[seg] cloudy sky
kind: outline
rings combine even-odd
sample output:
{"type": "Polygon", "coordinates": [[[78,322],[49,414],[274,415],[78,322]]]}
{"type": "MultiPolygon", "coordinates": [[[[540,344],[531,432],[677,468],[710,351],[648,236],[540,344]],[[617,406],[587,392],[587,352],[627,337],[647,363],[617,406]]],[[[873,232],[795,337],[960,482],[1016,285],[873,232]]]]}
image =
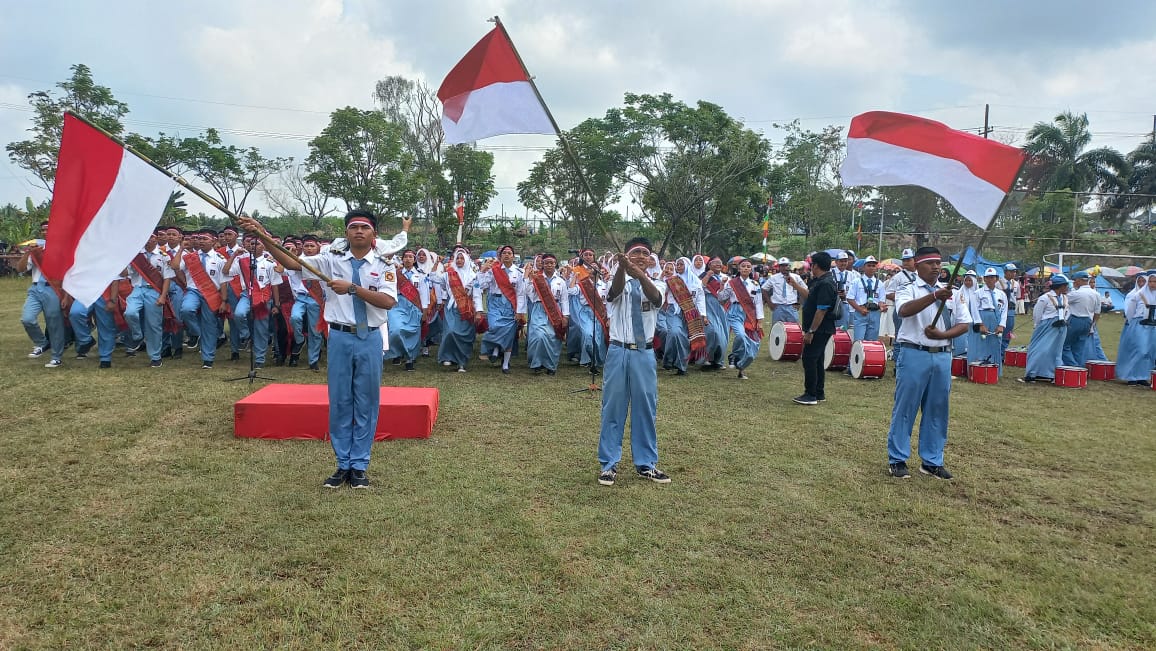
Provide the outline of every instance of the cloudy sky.
{"type": "MultiPolygon", "coordinates": [[[[156,1],[6,0],[0,18],[0,143],[21,140],[32,121],[26,96],[67,78],[71,64],[83,63],[130,108],[126,129],[144,134],[197,134],[205,127],[219,127],[228,142],[302,160],[333,109],[349,105],[370,109],[375,81],[390,74],[422,79],[434,88],[459,58],[492,26],[485,19],[500,14],[562,129],[621,104],[623,93],[671,93],[685,102],[711,100],[777,144],[783,135],[771,125],[796,119],[813,131],[871,109],[916,113],[964,130],[981,127],[986,103],[999,139],[1019,143],[1029,126],[1066,110],[1088,113],[1097,144],[1129,152],[1153,129],[1156,47],[1156,1],[1122,0],[1093,5],[1078,0],[814,0],[612,1],[480,0],[240,0],[156,1]]],[[[545,136],[506,136],[483,141],[482,148],[495,148],[495,171],[500,192],[488,211],[521,214],[514,187],[552,139],[545,136]]],[[[47,196],[23,171],[4,158],[0,168],[0,204],[47,196]]]]}

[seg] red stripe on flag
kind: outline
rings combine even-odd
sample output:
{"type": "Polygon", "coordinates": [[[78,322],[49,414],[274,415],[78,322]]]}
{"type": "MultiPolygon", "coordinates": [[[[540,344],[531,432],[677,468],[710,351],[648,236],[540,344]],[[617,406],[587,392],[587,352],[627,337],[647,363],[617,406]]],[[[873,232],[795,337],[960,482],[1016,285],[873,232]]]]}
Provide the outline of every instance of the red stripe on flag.
{"type": "Polygon", "coordinates": [[[847,138],[867,138],[940,157],[958,161],[964,165],[976,176],[992,184],[1006,192],[1010,191],[1025,157],[1023,150],[977,136],[952,129],[945,124],[910,115],[888,112],[876,111],[862,114],[852,119],[847,138]]]}
{"type": "Polygon", "coordinates": [[[470,92],[497,83],[525,81],[529,80],[510,42],[500,27],[495,27],[476,44],[450,72],[443,81],[437,92],[437,96],[444,106],[446,116],[456,122],[461,115],[470,92]]]}
{"type": "Polygon", "coordinates": [[[48,277],[59,280],[73,266],[77,245],[99,210],[104,204],[117,178],[124,153],[123,147],[70,114],[65,114],[61,145],[49,219],[49,226],[43,271],[48,277]]]}

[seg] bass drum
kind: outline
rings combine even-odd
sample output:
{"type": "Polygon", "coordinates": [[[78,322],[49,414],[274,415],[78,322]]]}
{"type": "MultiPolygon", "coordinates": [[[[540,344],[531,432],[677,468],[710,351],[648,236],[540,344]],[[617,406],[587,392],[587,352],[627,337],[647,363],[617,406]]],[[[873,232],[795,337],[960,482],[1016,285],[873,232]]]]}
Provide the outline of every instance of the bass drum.
{"type": "Polygon", "coordinates": [[[852,343],[851,337],[846,331],[839,329],[828,342],[825,351],[825,366],[826,370],[833,370],[840,371],[846,369],[849,363],[851,353],[852,343]]]}
{"type": "Polygon", "coordinates": [[[771,358],[776,361],[796,361],[801,357],[804,341],[803,333],[798,323],[779,321],[771,327],[770,352],[771,358]]]}
{"type": "Polygon", "coordinates": [[[875,341],[857,341],[852,344],[850,359],[850,368],[853,378],[866,378],[877,379],[883,377],[886,366],[886,349],[882,343],[875,341]]]}

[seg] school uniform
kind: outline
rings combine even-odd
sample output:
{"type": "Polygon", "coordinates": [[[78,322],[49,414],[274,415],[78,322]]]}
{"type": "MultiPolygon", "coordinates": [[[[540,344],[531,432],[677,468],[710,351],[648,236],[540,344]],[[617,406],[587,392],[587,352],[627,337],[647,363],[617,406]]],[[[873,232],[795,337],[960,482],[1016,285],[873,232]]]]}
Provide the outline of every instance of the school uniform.
{"type": "Polygon", "coordinates": [[[861,314],[848,305],[847,310],[852,312],[851,317],[854,330],[853,337],[854,341],[878,341],[882,313],[880,309],[872,309],[868,306],[880,307],[885,299],[884,284],[876,277],[869,277],[865,275],[859,275],[858,280],[847,289],[847,299],[868,310],[866,314],[861,314]]]}
{"type": "Polygon", "coordinates": [[[968,343],[967,347],[968,363],[993,363],[1000,367],[999,372],[1002,373],[1003,350],[1001,335],[996,334],[998,328],[1005,327],[1008,310],[1006,295],[998,289],[989,289],[985,286],[973,289],[971,294],[972,328],[968,333],[968,343]],[[981,324],[987,328],[988,334],[983,334],[977,327],[981,324]]]}
{"type": "MultiPolygon", "coordinates": [[[[524,290],[527,319],[526,344],[528,361],[531,369],[544,369],[556,372],[564,341],[559,339],[540,296],[537,287],[531,279],[527,279],[524,284],[524,290]]],[[[570,299],[565,280],[556,274],[548,279],[551,295],[564,321],[570,314],[570,299]]]]}
{"type": "Polygon", "coordinates": [[[1067,296],[1063,294],[1056,294],[1053,289],[1037,299],[1033,312],[1035,328],[1028,346],[1025,378],[1054,380],[1056,367],[1063,365],[1062,355],[1063,345],[1067,335],[1069,309],[1067,296]]]}

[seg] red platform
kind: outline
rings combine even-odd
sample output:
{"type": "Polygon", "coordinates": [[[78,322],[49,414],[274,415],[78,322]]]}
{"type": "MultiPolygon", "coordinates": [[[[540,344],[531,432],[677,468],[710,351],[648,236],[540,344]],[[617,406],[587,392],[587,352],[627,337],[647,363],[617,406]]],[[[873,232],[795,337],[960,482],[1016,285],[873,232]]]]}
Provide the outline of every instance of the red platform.
{"type": "MultiPolygon", "coordinates": [[[[327,386],[323,384],[271,384],[235,403],[235,437],[278,439],[311,439],[328,440],[328,399],[327,386]]],[[[438,414],[439,392],[436,388],[413,387],[382,387],[380,408],[375,441],[403,438],[429,438],[438,414]]]]}

